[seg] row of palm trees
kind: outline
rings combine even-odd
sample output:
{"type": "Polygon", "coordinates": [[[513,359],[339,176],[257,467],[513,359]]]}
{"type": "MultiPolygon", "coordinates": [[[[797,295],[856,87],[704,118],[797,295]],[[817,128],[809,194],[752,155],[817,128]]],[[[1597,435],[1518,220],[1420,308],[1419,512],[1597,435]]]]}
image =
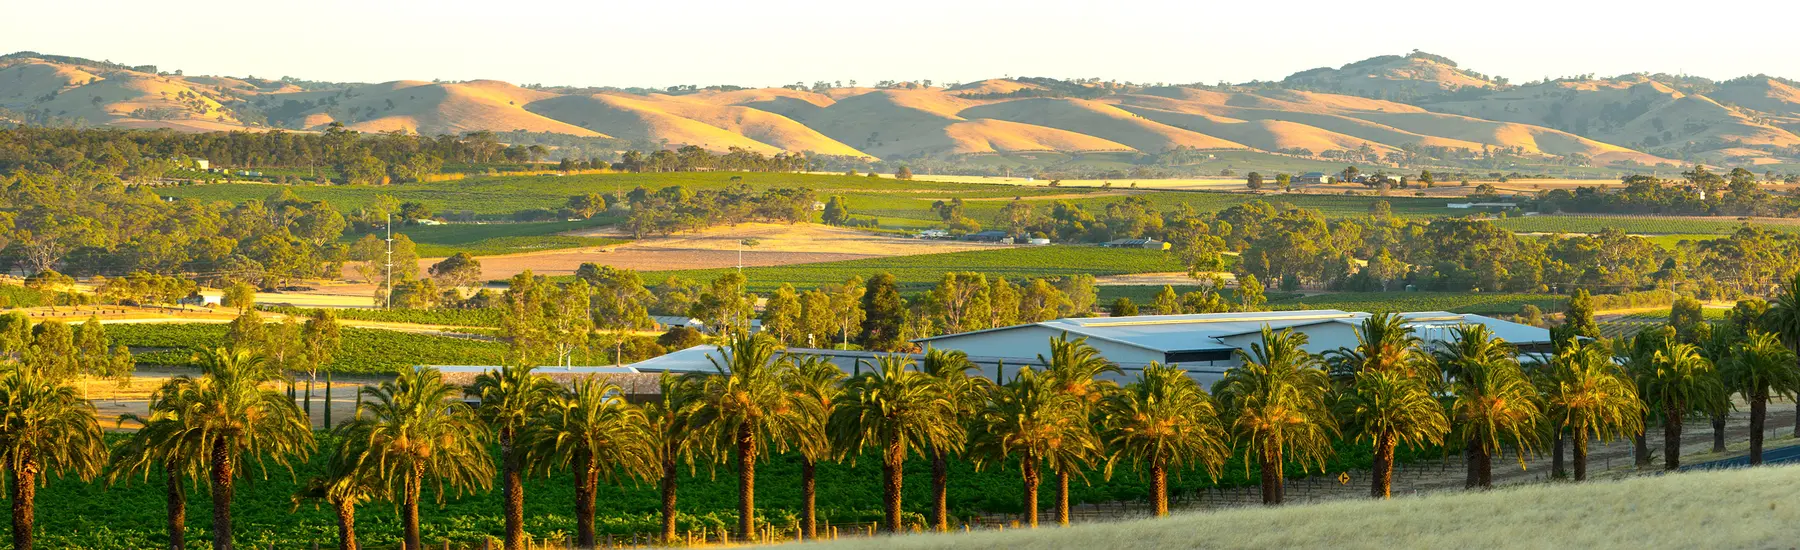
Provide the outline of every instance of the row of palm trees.
{"type": "MultiPolygon", "coordinates": [[[[1287,464],[1323,471],[1340,438],[1364,440],[1373,446],[1372,497],[1389,497],[1396,449],[1460,443],[1468,458],[1468,487],[1492,486],[1492,461],[1511,451],[1518,460],[1572,440],[1576,480],[1585,479],[1588,440],[1635,436],[1641,444],[1645,425],[1659,421],[1676,443],[1685,417],[1719,411],[1729,387],[1751,401],[1753,426],[1761,427],[1768,399],[1800,388],[1793,352],[1772,334],[1750,329],[1713,360],[1669,331],[1649,331],[1620,346],[1571,337],[1545,360],[1521,365],[1517,350],[1480,325],[1456,326],[1451,340],[1427,346],[1397,315],[1380,314],[1360,323],[1356,345],[1317,355],[1306,351],[1306,334],[1268,329],[1209,392],[1180,368],[1152,364],[1122,388],[1108,380],[1124,374],[1082,339],[1052,338],[1049,353],[1005,381],[986,379],[960,351],[928,350],[921,358],[884,354],[852,377],[820,357],[785,354],[773,339],[742,334],[729,337],[710,373],[662,377],[657,398],[640,405],[627,402],[619,387],[599,378],[559,385],[525,367],[509,366],[480,375],[465,389],[448,384],[435,369],[417,369],[363,390],[355,416],[332,431],[339,441],[324,470],[295,497],[326,502],[337,512],[340,548],[356,548],[356,506],[378,500],[397,504],[405,548],[420,549],[420,499],[487,490],[500,477],[507,549],[524,547],[524,475],[573,472],[578,545],[593,547],[597,484],[615,475],[659,482],[663,497],[663,537],[676,540],[676,485],[681,466],[707,460],[735,468],[739,484],[738,533],[756,533],[756,465],[773,454],[793,452],[801,459],[801,537],[817,537],[814,474],[819,463],[873,456],[883,461],[884,530],[902,532],[902,468],[915,457],[932,462],[931,529],[948,530],[948,463],[956,458],[986,469],[1016,462],[1023,478],[1025,518],[1035,527],[1042,476],[1051,477],[1056,522],[1069,522],[1069,483],[1095,472],[1108,479],[1121,466],[1149,476],[1154,511],[1168,514],[1168,471],[1203,470],[1216,479],[1234,454],[1260,471],[1263,503],[1281,504],[1287,464]]],[[[0,369],[0,446],[13,500],[14,548],[31,548],[32,494],[47,473],[121,480],[158,475],[167,489],[171,548],[184,547],[185,484],[205,480],[212,492],[214,548],[232,548],[232,493],[243,475],[306,460],[316,445],[306,415],[279,389],[283,376],[254,353],[217,349],[200,354],[201,374],[173,378],[154,394],[139,431],[109,451],[102,441],[94,408],[65,382],[13,364],[0,369]]],[[[1752,429],[1753,460],[1760,455],[1760,429],[1752,429]]],[[[1679,448],[1670,447],[1668,466],[1678,465],[1679,448]]]]}

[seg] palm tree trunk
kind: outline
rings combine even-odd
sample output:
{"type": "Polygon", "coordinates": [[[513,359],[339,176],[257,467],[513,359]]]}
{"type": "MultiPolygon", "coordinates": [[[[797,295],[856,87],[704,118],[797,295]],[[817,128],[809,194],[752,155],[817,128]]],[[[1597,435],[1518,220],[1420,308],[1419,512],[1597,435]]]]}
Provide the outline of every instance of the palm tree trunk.
{"type": "Polygon", "coordinates": [[[174,468],[166,468],[165,484],[167,507],[167,528],[169,539],[169,549],[174,550],[185,550],[186,493],[180,472],[174,468]]]}
{"type": "Polygon", "coordinates": [[[346,501],[337,504],[336,509],[338,524],[338,550],[357,550],[358,546],[355,533],[354,505],[346,501]]]}
{"type": "Polygon", "coordinates": [[[1713,416],[1711,421],[1714,439],[1712,452],[1716,453],[1722,453],[1726,451],[1726,419],[1725,414],[1721,413],[1713,416]]]}
{"type": "Polygon", "coordinates": [[[213,515],[212,528],[213,546],[215,550],[231,550],[234,546],[233,539],[231,506],[234,496],[234,465],[230,451],[231,445],[229,436],[220,436],[214,440],[211,452],[211,490],[213,515]]]}
{"type": "Polygon", "coordinates": [[[592,549],[596,547],[595,516],[595,503],[599,474],[599,470],[595,467],[592,454],[583,452],[578,459],[576,467],[577,477],[575,511],[577,523],[577,548],[592,549]]]}
{"type": "Polygon", "coordinates": [[[801,462],[802,484],[802,510],[801,527],[803,537],[807,540],[813,540],[817,538],[816,493],[816,463],[811,459],[803,456],[801,462]]]}
{"type": "Polygon", "coordinates": [[[1166,478],[1166,466],[1157,460],[1150,465],[1151,487],[1151,495],[1154,513],[1158,517],[1166,517],[1169,513],[1168,490],[1166,478]]]}
{"type": "Polygon", "coordinates": [[[1568,477],[1568,473],[1565,467],[1565,450],[1567,443],[1568,437],[1563,428],[1558,426],[1554,434],[1552,472],[1552,476],[1557,479],[1564,479],[1568,477]]]}
{"type": "Polygon", "coordinates": [[[1484,445],[1478,444],[1474,447],[1473,460],[1476,477],[1476,486],[1483,490],[1492,489],[1492,453],[1484,445]]]}
{"type": "Polygon", "coordinates": [[[739,533],[746,538],[751,537],[755,531],[754,512],[755,467],[756,449],[752,431],[748,423],[739,424],[736,436],[737,440],[737,457],[739,469],[739,533]]]}
{"type": "Polygon", "coordinates": [[[884,490],[884,529],[890,533],[897,534],[902,533],[901,506],[903,475],[904,448],[897,438],[887,444],[883,454],[884,490]]]}
{"type": "Polygon", "coordinates": [[[39,468],[28,451],[21,451],[20,463],[24,467],[11,471],[12,527],[12,547],[16,550],[32,550],[34,542],[35,494],[37,489],[36,478],[39,468]]]}
{"type": "Polygon", "coordinates": [[[1678,411],[1671,409],[1665,409],[1664,435],[1665,459],[1664,470],[1677,470],[1680,465],[1680,441],[1683,429],[1682,422],[1682,414],[1678,411]]]}
{"type": "Polygon", "coordinates": [[[1038,518],[1039,514],[1038,501],[1039,476],[1037,458],[1030,453],[1026,453],[1021,460],[1021,466],[1024,485],[1024,511],[1029,526],[1034,528],[1038,526],[1038,518]]]}
{"type": "Polygon", "coordinates": [[[948,477],[946,456],[942,449],[933,449],[932,466],[932,484],[933,498],[931,514],[931,520],[935,531],[942,532],[947,532],[949,528],[947,509],[947,487],[948,477]]]}
{"type": "Polygon", "coordinates": [[[1635,466],[1641,469],[1651,465],[1651,460],[1648,448],[1645,430],[1640,430],[1634,436],[1634,452],[1635,466]]]}
{"type": "Polygon", "coordinates": [[[1378,437],[1373,459],[1371,497],[1379,499],[1390,499],[1394,456],[1397,441],[1392,433],[1381,433],[1378,437]]]}
{"type": "Polygon", "coordinates": [[[514,440],[513,428],[502,428],[500,435],[503,475],[502,486],[504,525],[504,549],[509,550],[522,550],[525,544],[523,526],[523,488],[518,455],[514,440]]]}
{"type": "Polygon", "coordinates": [[[1479,471],[1478,463],[1479,445],[1478,440],[1471,438],[1465,442],[1464,456],[1466,473],[1465,478],[1465,489],[1472,489],[1479,486],[1479,471]]]}
{"type": "Polygon", "coordinates": [[[1588,440],[1586,427],[1582,426],[1576,429],[1573,435],[1573,456],[1574,480],[1578,482],[1585,481],[1586,477],[1588,461],[1587,451],[1588,440]]]}
{"type": "Polygon", "coordinates": [[[1057,525],[1065,527],[1069,525],[1070,519],[1069,496],[1069,474],[1066,470],[1059,468],[1054,472],[1056,484],[1056,508],[1055,512],[1057,525]]]}
{"type": "Polygon", "coordinates": [[[663,460],[661,484],[663,540],[665,544],[673,545],[676,539],[676,516],[677,462],[671,454],[663,460]]]}
{"type": "Polygon", "coordinates": [[[332,373],[327,370],[324,392],[322,419],[322,424],[324,429],[329,430],[332,425],[332,373]]]}
{"type": "Polygon", "coordinates": [[[1748,463],[1752,465],[1759,465],[1763,463],[1764,430],[1765,430],[1768,397],[1766,392],[1759,392],[1752,395],[1750,401],[1750,432],[1749,436],[1750,444],[1748,463]]]}
{"type": "Polygon", "coordinates": [[[403,550],[424,550],[419,523],[419,500],[423,482],[424,472],[424,465],[420,463],[415,463],[412,468],[412,472],[403,489],[404,493],[401,509],[403,528],[403,550]]]}
{"type": "Polygon", "coordinates": [[[1262,501],[1263,505],[1276,506],[1282,503],[1284,495],[1284,477],[1283,466],[1279,460],[1272,460],[1266,455],[1260,458],[1260,474],[1262,501]]]}

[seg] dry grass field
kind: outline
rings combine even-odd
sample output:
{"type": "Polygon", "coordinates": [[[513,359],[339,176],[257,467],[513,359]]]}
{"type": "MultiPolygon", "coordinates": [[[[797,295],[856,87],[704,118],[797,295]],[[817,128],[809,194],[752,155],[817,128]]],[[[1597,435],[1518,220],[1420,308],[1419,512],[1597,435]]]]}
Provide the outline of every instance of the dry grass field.
{"type": "Polygon", "coordinates": [[[1800,507],[1792,498],[1792,488],[1800,485],[1800,465],[1642,477],[1584,484],[1535,484],[1480,493],[1451,492],[1377,502],[1358,500],[1276,508],[1245,507],[1210,513],[1185,513],[1166,518],[1087,524],[1070,527],[844,540],[812,545],[817,548],[916,550],[1014,548],[1052,549],[1279,548],[1389,549],[1394,548],[1573,548],[1596,549],[1678,548],[1793,548],[1800,507]]]}

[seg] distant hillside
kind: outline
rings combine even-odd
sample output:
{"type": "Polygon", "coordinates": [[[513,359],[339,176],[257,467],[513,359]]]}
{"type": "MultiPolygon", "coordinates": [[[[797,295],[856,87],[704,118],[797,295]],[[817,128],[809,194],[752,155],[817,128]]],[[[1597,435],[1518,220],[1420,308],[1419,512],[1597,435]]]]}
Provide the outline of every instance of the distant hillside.
{"type": "Polygon", "coordinates": [[[1450,59],[1418,51],[1296,73],[1281,81],[1228,86],[1148,86],[1088,79],[1007,78],[942,87],[886,82],[880,87],[748,88],[725,86],[665,90],[525,87],[498,81],[341,83],[158,73],[156,67],[23,52],[0,57],[0,123],[163,128],[190,131],[285,129],[316,132],[336,123],[357,131],[439,135],[476,131],[548,133],[667,147],[693,145],[718,151],[791,152],[891,160],[1001,154],[1084,153],[1162,154],[1177,151],[1284,155],[1298,159],[1389,164],[1477,161],[1493,166],[1542,164],[1607,167],[1705,162],[1711,164],[1795,162],[1800,152],[1800,85],[1762,75],[1723,82],[1664,75],[1566,79],[1517,85],[1459,66],[1450,59]]]}

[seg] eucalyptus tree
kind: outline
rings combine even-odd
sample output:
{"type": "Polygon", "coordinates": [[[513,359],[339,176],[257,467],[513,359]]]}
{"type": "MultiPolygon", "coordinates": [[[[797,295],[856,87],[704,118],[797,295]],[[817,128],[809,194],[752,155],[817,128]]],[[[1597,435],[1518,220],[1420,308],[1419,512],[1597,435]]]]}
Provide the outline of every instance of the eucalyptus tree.
{"type": "Polygon", "coordinates": [[[627,403],[620,387],[608,381],[591,378],[576,380],[567,390],[560,388],[538,417],[527,424],[520,436],[521,455],[542,473],[567,470],[575,475],[575,514],[577,526],[577,547],[589,549],[596,547],[595,518],[595,500],[599,482],[604,475],[610,481],[618,474],[636,478],[649,478],[655,475],[654,458],[647,432],[649,427],[642,409],[627,403]]]}
{"type": "Polygon", "coordinates": [[[912,368],[912,362],[901,355],[888,354],[879,356],[872,370],[849,379],[845,385],[843,399],[833,410],[828,423],[832,438],[846,449],[876,448],[882,457],[884,480],[884,529],[891,533],[902,532],[902,499],[903,465],[909,455],[931,449],[960,450],[964,440],[963,427],[956,420],[957,406],[945,393],[936,379],[912,368]]]}
{"type": "Polygon", "coordinates": [[[1308,336],[1287,329],[1277,332],[1265,325],[1258,343],[1253,343],[1250,352],[1239,350],[1237,354],[1244,364],[1229,371],[1214,387],[1215,394],[1232,420],[1231,431],[1242,444],[1247,472],[1253,462],[1260,470],[1263,504],[1281,505],[1284,495],[1284,464],[1295,461],[1305,470],[1315,463],[1322,472],[1325,460],[1333,453],[1332,441],[1339,429],[1327,403],[1330,379],[1319,358],[1303,349],[1308,336]]]}
{"type": "Polygon", "coordinates": [[[1199,466],[1216,480],[1225,461],[1231,455],[1231,437],[1220,419],[1218,409],[1212,399],[1184,370],[1171,366],[1152,364],[1144,369],[1136,381],[1119,392],[1111,393],[1103,404],[1103,436],[1110,451],[1105,472],[1110,477],[1113,467],[1121,460],[1130,461],[1134,469],[1147,468],[1151,483],[1151,497],[1155,516],[1166,516],[1169,512],[1167,474],[1170,468],[1180,469],[1199,466]]]}

